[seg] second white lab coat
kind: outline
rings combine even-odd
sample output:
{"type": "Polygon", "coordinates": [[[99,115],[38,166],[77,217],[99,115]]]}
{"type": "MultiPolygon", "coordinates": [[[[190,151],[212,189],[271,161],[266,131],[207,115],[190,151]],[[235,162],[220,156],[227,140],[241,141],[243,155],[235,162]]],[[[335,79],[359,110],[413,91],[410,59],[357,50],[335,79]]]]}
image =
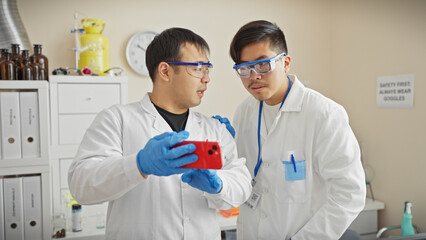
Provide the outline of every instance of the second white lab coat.
{"type": "Polygon", "coordinates": [[[151,102],[147,93],[141,102],[124,105],[117,105],[103,111],[98,115],[84,136],[76,157],[70,166],[68,179],[70,190],[74,198],[81,204],[94,204],[109,201],[107,217],[106,232],[106,239],[189,239],[220,239],[220,231],[217,219],[216,209],[225,209],[235,207],[243,203],[248,197],[251,191],[250,175],[246,167],[244,158],[237,158],[237,154],[235,142],[223,124],[216,120],[190,111],[185,129],[190,133],[188,140],[208,141],[219,141],[222,151],[223,169],[217,171],[218,176],[223,180],[223,190],[218,194],[209,194],[196,189],[181,181],[181,175],[174,175],[166,177],[160,177],[151,175],[144,179],[139,172],[136,161],[136,155],[145,145],[149,139],[166,131],[172,131],[168,124],[159,114],[151,102]]]}
{"type": "MultiPolygon", "coordinates": [[[[263,119],[261,130],[262,155],[263,162],[259,170],[253,191],[262,194],[258,204],[254,210],[244,205],[240,209],[237,234],[238,239],[290,239],[295,240],[306,239],[337,240],[363,208],[365,201],[365,178],[360,159],[360,153],[357,141],[349,125],[348,117],[343,107],[315,91],[306,88],[295,76],[289,75],[292,82],[291,90],[281,109],[278,113],[268,133],[266,133],[263,119]],[[291,159],[292,153],[297,163],[305,166],[305,179],[290,181],[285,170],[293,171],[291,159]]],[[[234,125],[236,132],[237,149],[240,157],[245,157],[250,172],[254,177],[254,169],[257,161],[258,149],[257,133],[259,106],[259,102],[251,96],[239,105],[234,117],[234,125]]]]}

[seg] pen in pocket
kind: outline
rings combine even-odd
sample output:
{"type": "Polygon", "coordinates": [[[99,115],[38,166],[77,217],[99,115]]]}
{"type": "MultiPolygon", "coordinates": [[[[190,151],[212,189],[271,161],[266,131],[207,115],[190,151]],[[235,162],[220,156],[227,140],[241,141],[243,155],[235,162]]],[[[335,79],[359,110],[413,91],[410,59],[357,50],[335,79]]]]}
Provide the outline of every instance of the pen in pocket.
{"type": "Polygon", "coordinates": [[[294,167],[294,172],[297,172],[296,163],[294,157],[293,153],[292,155],[291,153],[291,161],[294,167]]]}

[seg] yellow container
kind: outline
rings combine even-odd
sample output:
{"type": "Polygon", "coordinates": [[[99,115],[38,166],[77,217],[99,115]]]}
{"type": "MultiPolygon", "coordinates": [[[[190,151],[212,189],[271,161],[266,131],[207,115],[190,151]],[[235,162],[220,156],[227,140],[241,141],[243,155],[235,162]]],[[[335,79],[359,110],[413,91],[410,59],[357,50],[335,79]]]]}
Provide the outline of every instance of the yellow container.
{"type": "Polygon", "coordinates": [[[84,32],[80,38],[80,55],[78,63],[78,66],[80,70],[85,67],[91,68],[93,74],[104,75],[104,71],[108,70],[110,68],[109,63],[109,41],[106,37],[102,35],[105,25],[102,20],[98,19],[82,19],[82,23],[84,32]]]}

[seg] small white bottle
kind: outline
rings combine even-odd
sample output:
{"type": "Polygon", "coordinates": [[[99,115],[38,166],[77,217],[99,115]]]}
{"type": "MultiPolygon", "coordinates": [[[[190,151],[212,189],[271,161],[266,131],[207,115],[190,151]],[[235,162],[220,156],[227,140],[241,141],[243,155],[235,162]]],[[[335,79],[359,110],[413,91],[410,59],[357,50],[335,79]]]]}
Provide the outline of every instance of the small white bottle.
{"type": "Polygon", "coordinates": [[[73,204],[72,207],[72,230],[73,232],[77,232],[82,231],[81,222],[82,222],[81,213],[81,205],[77,204],[73,204]]]}

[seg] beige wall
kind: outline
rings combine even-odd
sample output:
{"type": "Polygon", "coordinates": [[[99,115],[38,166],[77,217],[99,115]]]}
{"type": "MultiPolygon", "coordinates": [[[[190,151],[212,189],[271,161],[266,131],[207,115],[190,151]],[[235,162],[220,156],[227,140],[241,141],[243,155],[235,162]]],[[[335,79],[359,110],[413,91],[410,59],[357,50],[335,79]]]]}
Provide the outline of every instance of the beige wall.
{"type": "Polygon", "coordinates": [[[410,199],[413,203],[414,221],[426,231],[426,194],[424,190],[425,178],[421,176],[426,163],[425,155],[425,96],[420,93],[425,87],[424,58],[426,54],[424,44],[426,37],[424,24],[426,20],[426,1],[393,1],[389,0],[367,1],[307,0],[303,1],[277,0],[196,1],[192,0],[179,1],[171,0],[158,1],[134,0],[75,0],[71,1],[51,0],[17,0],[20,14],[32,43],[43,43],[43,52],[48,56],[50,69],[75,66],[73,49],[75,40],[69,32],[73,25],[73,13],[77,11],[92,18],[100,18],[106,22],[104,35],[110,39],[110,65],[123,68],[129,78],[129,101],[136,101],[152,88],[151,79],[137,75],[129,67],[125,58],[125,48],[128,40],[136,31],[149,30],[158,32],[173,26],[189,28],[204,37],[212,49],[211,58],[214,68],[211,74],[212,81],[201,106],[196,109],[208,115],[220,114],[231,118],[237,105],[247,94],[232,69],[233,64],[228,53],[230,40],[239,27],[251,20],[266,19],[277,23],[285,32],[292,61],[291,72],[297,74],[301,80],[309,81],[311,87],[341,103],[347,110],[355,133],[365,148],[365,159],[374,169],[376,174],[373,184],[376,198],[386,203],[386,208],[380,215],[380,226],[398,225],[401,219],[403,202],[410,199]],[[391,74],[415,73],[415,108],[409,110],[375,108],[376,77],[391,74]]]}
{"type": "Polygon", "coordinates": [[[74,47],[74,36],[69,33],[74,24],[73,13],[77,11],[92,18],[99,18],[106,22],[104,34],[110,41],[110,65],[124,68],[129,79],[129,101],[139,101],[146,91],[151,91],[152,87],[150,78],[139,76],[131,70],[126,61],[125,54],[126,43],[133,34],[142,30],[149,30],[160,32],[165,29],[176,26],[188,28],[204,37],[210,45],[211,51],[211,61],[214,65],[209,86],[202,104],[197,110],[209,115],[216,114],[222,114],[232,118],[234,110],[239,102],[248,95],[236,75],[232,68],[233,63],[229,56],[229,45],[233,36],[239,27],[251,20],[266,19],[277,23],[287,34],[290,55],[294,54],[292,72],[298,73],[299,77],[311,81],[311,85],[325,93],[329,90],[330,62],[331,55],[330,46],[330,8],[329,1],[325,1],[321,4],[313,0],[303,2],[293,1],[268,0],[264,1],[205,1],[187,0],[183,1],[169,0],[158,1],[134,0],[74,0],[70,1],[56,0],[17,0],[20,13],[32,43],[40,43],[44,44],[43,51],[49,58],[49,64],[51,69],[58,67],[75,66],[74,54],[70,49],[74,47]]]}
{"type": "Polygon", "coordinates": [[[381,226],[390,226],[399,225],[402,220],[403,207],[404,201],[408,200],[413,203],[413,222],[426,232],[426,179],[425,175],[426,163],[426,76],[425,68],[426,45],[426,1],[412,1],[390,0],[370,1],[366,0],[356,1],[341,1],[335,0],[332,5],[332,72],[331,92],[332,98],[344,105],[349,113],[352,127],[364,150],[364,161],[373,167],[375,176],[372,182],[373,190],[376,198],[386,203],[385,210],[380,212],[379,221],[381,226]],[[382,109],[376,107],[377,77],[415,73],[414,109],[382,109]]]}

